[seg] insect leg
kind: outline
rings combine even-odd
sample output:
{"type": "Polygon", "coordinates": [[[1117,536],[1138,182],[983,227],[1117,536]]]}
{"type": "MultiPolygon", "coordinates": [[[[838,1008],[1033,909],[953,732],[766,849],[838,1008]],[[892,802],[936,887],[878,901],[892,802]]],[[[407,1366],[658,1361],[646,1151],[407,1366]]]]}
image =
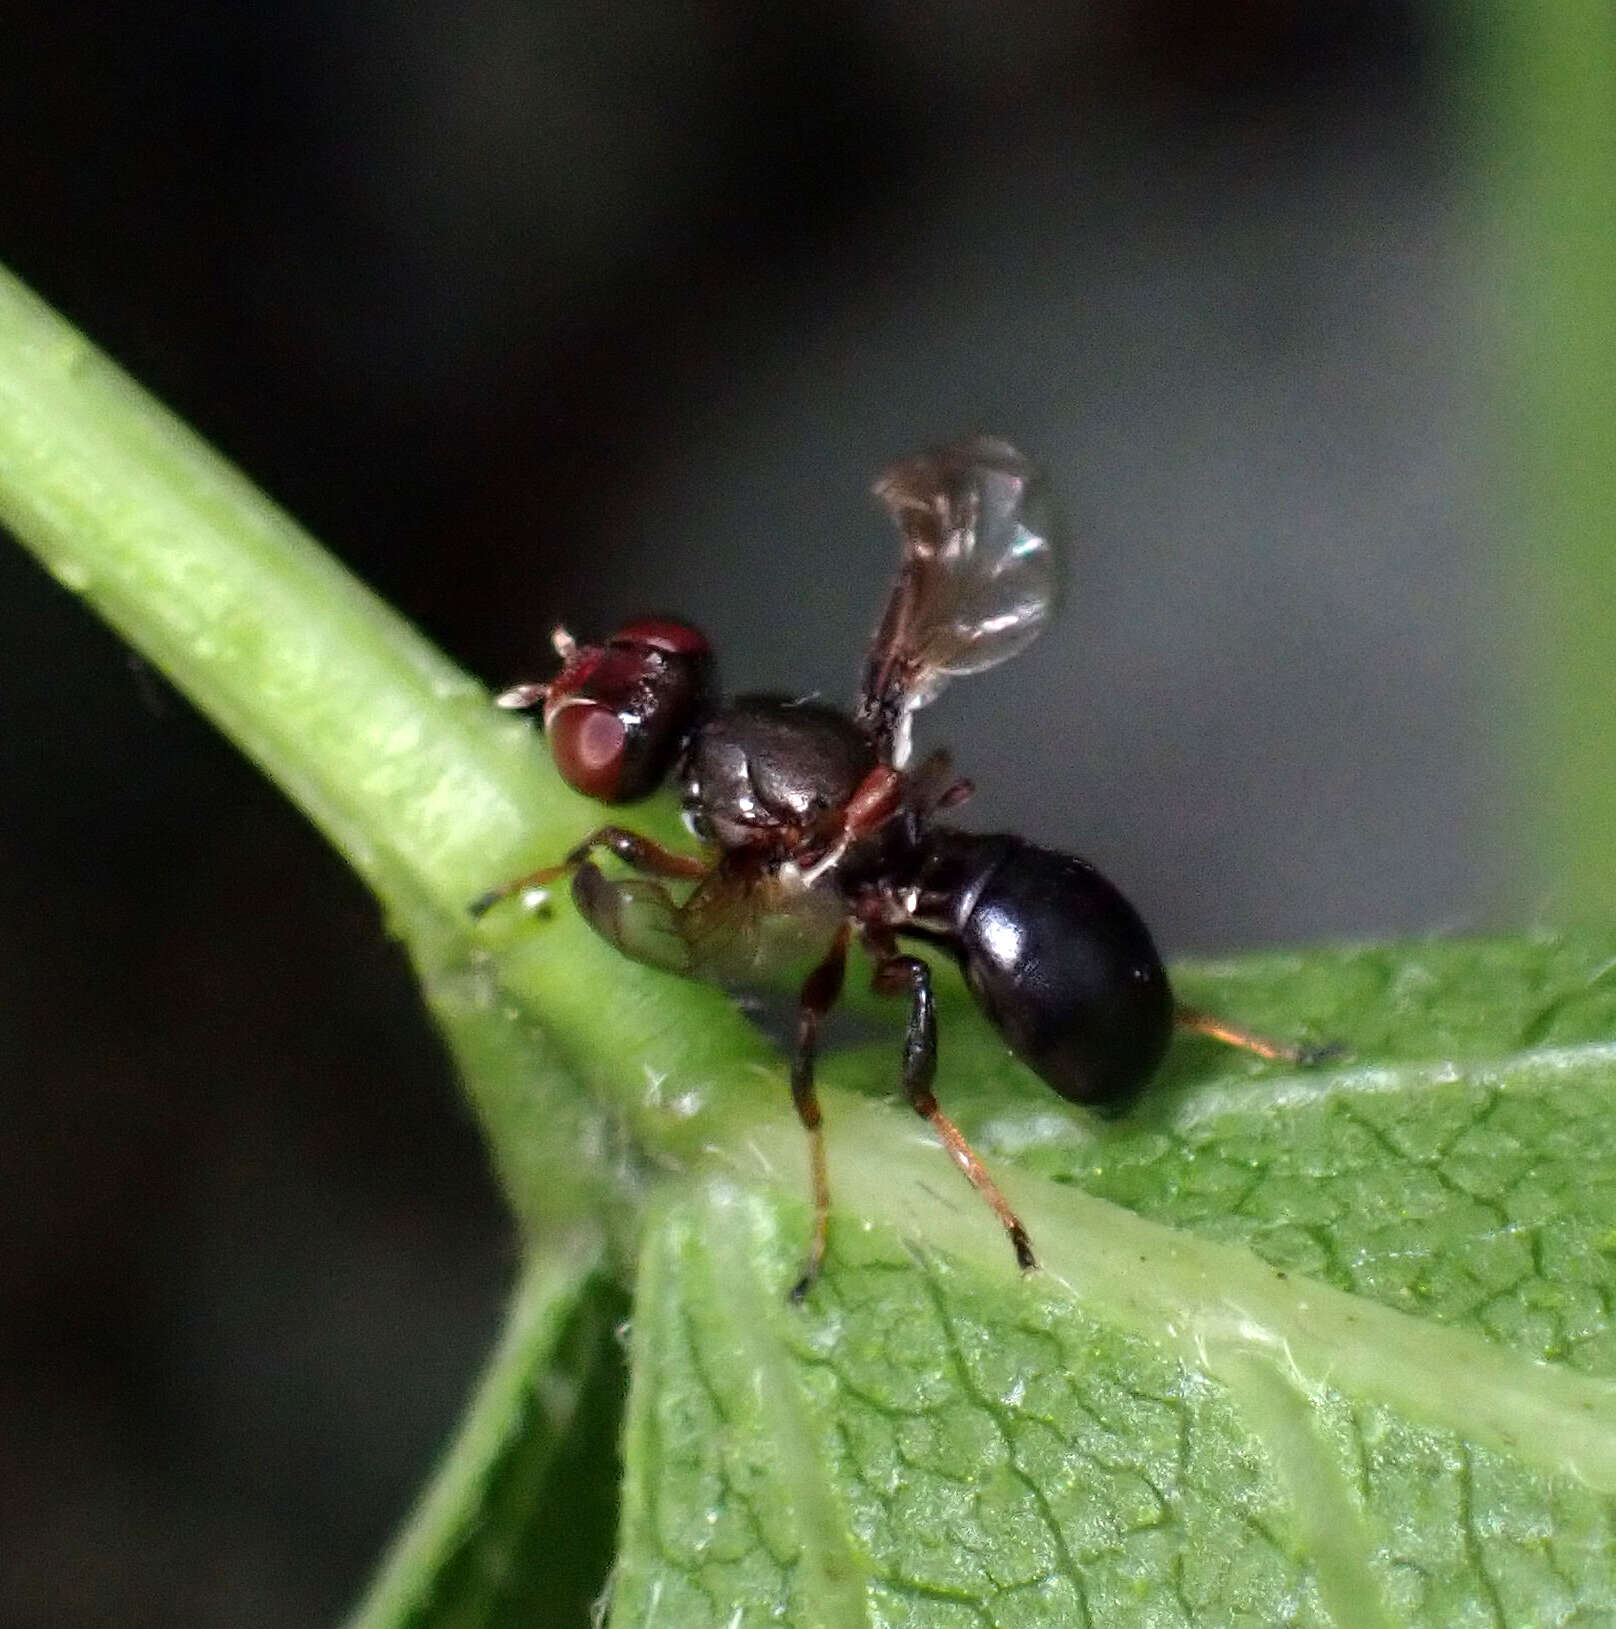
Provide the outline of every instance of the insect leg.
{"type": "Polygon", "coordinates": [[[1199,1009],[1180,1007],[1174,1013],[1175,1023],[1182,1029],[1203,1035],[1226,1045],[1248,1051],[1266,1060],[1290,1063],[1305,1067],[1329,1061],[1342,1055],[1344,1048],[1335,1044],[1310,1047],[1272,1040],[1199,1009]]]}
{"type": "Polygon", "coordinates": [[[902,1085],[912,1107],[931,1124],[959,1168],[993,1210],[1007,1232],[1019,1266],[1026,1271],[1038,1265],[1024,1227],[957,1126],[941,1112],[932,1091],[937,1055],[936,1021],[929,966],[920,958],[893,953],[884,957],[876,967],[872,983],[877,993],[891,995],[909,994],[911,1004],[904,1048],[902,1085]]]}
{"type": "Polygon", "coordinates": [[[822,1116],[813,1081],[819,1026],[839,997],[844,979],[849,932],[845,922],[826,956],[806,978],[799,996],[797,1042],[791,1073],[792,1102],[808,1136],[813,1216],[810,1244],[802,1273],[789,1295],[792,1301],[800,1303],[820,1274],[826,1250],[830,1198],[822,1126],[822,1116]]]}
{"type": "Polygon", "coordinates": [[[678,854],[649,839],[616,825],[607,825],[597,829],[569,852],[560,863],[538,869],[492,889],[477,898],[468,908],[472,917],[480,917],[499,902],[534,887],[546,886],[583,864],[597,848],[606,848],[627,864],[646,875],[679,878],[700,878],[710,869],[710,862],[702,858],[678,854]]]}

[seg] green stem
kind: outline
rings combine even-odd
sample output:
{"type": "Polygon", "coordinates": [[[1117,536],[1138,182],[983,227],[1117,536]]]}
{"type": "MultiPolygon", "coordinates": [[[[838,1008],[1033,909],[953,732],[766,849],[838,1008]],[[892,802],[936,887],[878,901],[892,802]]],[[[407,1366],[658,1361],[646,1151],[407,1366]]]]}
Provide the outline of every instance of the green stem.
{"type": "MultiPolygon", "coordinates": [[[[555,1060],[636,1128],[680,1153],[703,1145],[705,1122],[688,1091],[670,1108],[655,1096],[661,1079],[693,1080],[704,1103],[716,1078],[754,1077],[771,1052],[719,994],[629,966],[567,912],[536,928],[511,909],[473,934],[464,905],[491,884],[569,846],[599,812],[559,782],[527,724],[495,713],[481,689],[327,555],[285,514],[27,289],[0,270],[0,519],[67,585],[147,655],[313,819],[391,909],[395,928],[408,939],[438,1013],[506,1013],[513,1027],[536,1020],[555,1043],[555,1060]],[[519,1005],[495,994],[503,983],[519,1005]]],[[[478,1101],[507,1171],[521,1167],[501,1129],[527,1124],[525,1076],[501,1069],[478,1101]]]]}
{"type": "Polygon", "coordinates": [[[525,726],[495,716],[478,687],[314,544],[298,525],[13,277],[0,270],[0,517],[66,587],[80,595],[156,664],[302,807],[365,878],[385,894],[389,877],[453,907],[487,885],[491,868],[547,832],[575,829],[582,807],[528,747],[525,726]]]}

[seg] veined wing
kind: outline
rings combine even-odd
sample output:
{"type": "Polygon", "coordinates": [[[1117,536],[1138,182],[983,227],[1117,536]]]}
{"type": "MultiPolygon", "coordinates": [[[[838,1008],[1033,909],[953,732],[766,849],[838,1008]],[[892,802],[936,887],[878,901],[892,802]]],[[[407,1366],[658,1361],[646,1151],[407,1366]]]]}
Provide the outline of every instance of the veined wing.
{"type": "Polygon", "coordinates": [[[950,678],[986,670],[1021,652],[1043,629],[1055,609],[1060,561],[1055,511],[1043,475],[1005,441],[980,436],[949,444],[898,462],[883,473],[873,490],[899,526],[903,559],[866,659],[857,717],[872,732],[886,760],[901,768],[908,758],[911,714],[934,699],[950,678]]]}

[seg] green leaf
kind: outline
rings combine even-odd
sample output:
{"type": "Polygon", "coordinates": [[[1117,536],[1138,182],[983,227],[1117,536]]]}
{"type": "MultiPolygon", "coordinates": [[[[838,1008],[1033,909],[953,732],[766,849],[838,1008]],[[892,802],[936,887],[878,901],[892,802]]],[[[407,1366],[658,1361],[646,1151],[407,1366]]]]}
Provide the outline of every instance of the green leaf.
{"type": "Polygon", "coordinates": [[[897,1014],[865,993],[851,1003],[882,1038],[829,1050],[822,1076],[835,1215],[827,1275],[800,1309],[784,1301],[806,1238],[806,1159],[779,1052],[720,993],[625,963],[560,906],[547,921],[506,910],[473,931],[464,901],[576,839],[596,813],[558,784],[539,746],[236,474],[25,291],[0,276],[0,516],[63,580],[144,649],[299,802],[376,889],[461,1067],[522,1230],[527,1263],[506,1336],[442,1472],[359,1613],[363,1629],[577,1619],[598,1582],[600,1515],[614,1479],[616,1281],[634,1284],[620,1542],[610,1609],[613,1624],[1594,1624],[1616,1616],[1616,1179],[1616,940],[1553,938],[1252,958],[1179,972],[1185,997],[1266,1030],[1348,1042],[1350,1062],[1307,1075],[1186,1041],[1139,1112],[1109,1126],[1061,1102],[1008,1059],[948,968],[938,970],[944,1053],[938,1093],[987,1157],[1028,1225],[1043,1269],[1022,1279],[999,1227],[908,1110],[894,1102],[897,1014]]]}
{"type": "MultiPolygon", "coordinates": [[[[980,1053],[968,1013],[947,1014],[954,1057],[941,1091],[994,1162],[1038,1247],[1044,1270],[1021,1282],[997,1226],[933,1147],[870,1098],[834,1095],[826,1108],[837,1216],[827,1277],[800,1311],[782,1301],[802,1243],[803,1215],[762,1173],[790,1151],[757,1130],[752,1164],[678,1195],[648,1235],[637,1294],[624,1531],[613,1625],[680,1624],[1561,1624],[1608,1622],[1616,1606],[1616,1044],[1616,944],[1543,939],[1268,957],[1182,970],[1193,998],[1291,1032],[1316,1013],[1358,1046],[1350,1064],[1313,1075],[1243,1064],[1201,1043],[1180,1046],[1159,1092],[1129,1121],[1101,1126],[980,1053]]],[[[833,1062],[844,1087],[891,1082],[891,1046],[833,1062]]]]}

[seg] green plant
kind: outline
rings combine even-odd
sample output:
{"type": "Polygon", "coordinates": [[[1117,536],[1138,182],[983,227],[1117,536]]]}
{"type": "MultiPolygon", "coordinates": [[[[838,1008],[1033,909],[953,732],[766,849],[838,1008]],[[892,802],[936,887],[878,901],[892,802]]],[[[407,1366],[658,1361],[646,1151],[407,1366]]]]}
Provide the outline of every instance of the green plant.
{"type": "Polygon", "coordinates": [[[623,962],[564,910],[543,924],[507,912],[474,929],[464,905],[491,880],[558,853],[593,816],[552,774],[540,745],[25,289],[0,278],[0,516],[54,573],[153,659],[306,811],[375,891],[459,1066],[523,1237],[524,1263],[504,1338],[442,1470],[353,1621],[365,1627],[544,1621],[548,1563],[608,1479],[615,1325],[633,1294],[614,1624],[1491,1624],[1607,1622],[1616,1603],[1616,1034],[1616,937],[1549,937],[1254,957],[1178,970],[1185,996],[1271,1030],[1350,1038],[1351,1063],[1308,1077],[1185,1043],[1142,1112],[1102,1128],[1011,1066],[954,981],[945,983],[945,1101],[1000,1172],[1046,1267],[1019,1279],[998,1228],[888,1091],[891,1046],[848,1050],[827,1060],[824,1089],[836,1210],[830,1270],[804,1309],[785,1304],[805,1229],[802,1139],[788,1106],[782,1061],[721,995],[623,962]],[[613,1023],[603,1036],[599,991],[611,987],[613,1023]]]}

